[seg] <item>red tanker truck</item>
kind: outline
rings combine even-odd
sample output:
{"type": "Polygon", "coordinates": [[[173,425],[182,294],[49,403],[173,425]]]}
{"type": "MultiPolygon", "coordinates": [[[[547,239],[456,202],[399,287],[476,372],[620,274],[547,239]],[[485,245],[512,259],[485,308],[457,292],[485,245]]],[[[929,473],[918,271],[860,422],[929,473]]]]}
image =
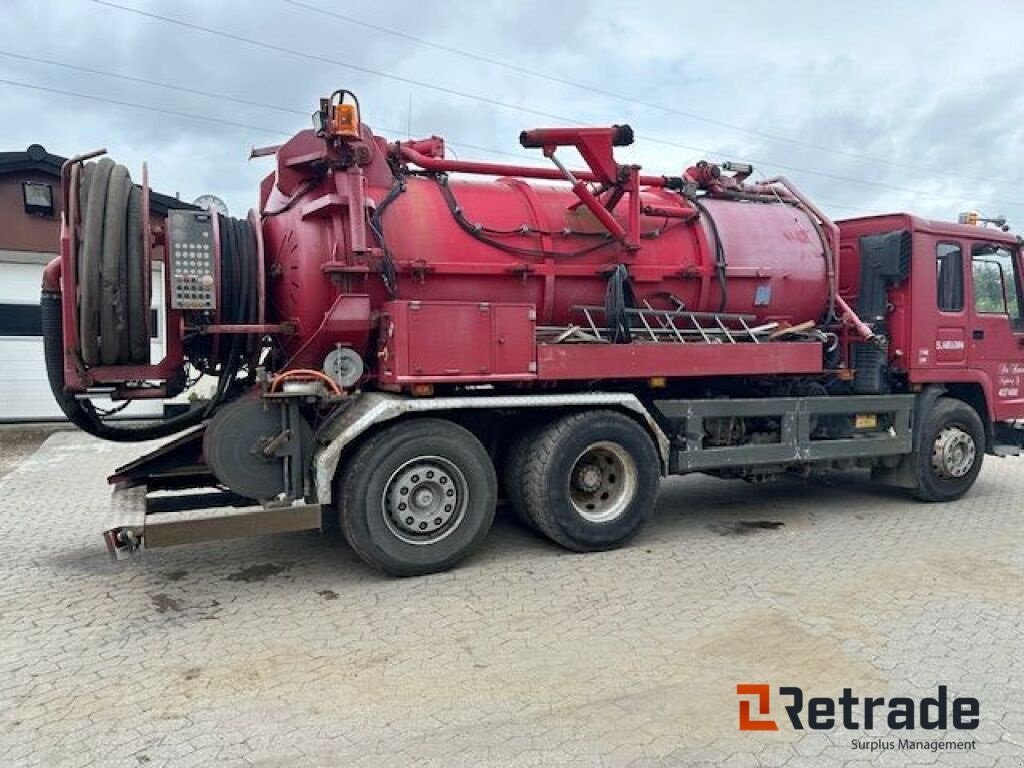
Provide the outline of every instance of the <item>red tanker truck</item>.
{"type": "Polygon", "coordinates": [[[116,507],[131,518],[105,534],[113,550],[306,528],[339,528],[362,560],[395,575],[414,575],[450,568],[477,548],[492,523],[499,494],[536,532],[576,552],[607,549],[628,543],[652,513],[661,476],[696,472],[759,483],[779,476],[857,467],[926,501],[956,500],[975,483],[985,454],[1017,454],[1022,443],[1024,355],[1020,239],[1000,230],[894,214],[833,222],[784,177],[753,182],[748,164],[700,162],[676,176],[647,175],[613,156],[633,139],[629,126],[529,130],[519,138],[551,167],[524,167],[448,159],[442,138],[389,142],[363,124],[356,96],[344,89],[321,101],[311,128],[253,155],[273,157],[276,169],[261,184],[259,210],[240,220],[205,211],[171,211],[162,227],[150,223],[147,180],[134,184],[125,168],[95,152],[66,163],[61,255],[45,269],[42,299],[46,360],[54,396],[72,423],[110,441],[172,439],[111,475],[116,507]],[[184,414],[142,427],[112,420],[91,401],[101,395],[121,402],[177,396],[202,375],[216,380],[215,391],[184,414]],[[166,314],[164,359],[150,360],[152,293],[162,293],[166,314]],[[572,171],[561,160],[572,149],[586,166],[572,171]]]}

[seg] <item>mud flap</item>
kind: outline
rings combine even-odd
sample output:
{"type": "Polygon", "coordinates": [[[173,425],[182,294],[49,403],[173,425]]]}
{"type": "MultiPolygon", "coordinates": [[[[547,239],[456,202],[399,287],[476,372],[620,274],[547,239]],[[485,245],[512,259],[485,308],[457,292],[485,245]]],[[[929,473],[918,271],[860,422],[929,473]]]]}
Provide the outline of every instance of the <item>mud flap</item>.
{"type": "Polygon", "coordinates": [[[920,450],[920,433],[918,425],[922,424],[925,416],[933,406],[936,400],[945,394],[946,390],[940,385],[928,385],[917,397],[914,408],[912,425],[913,451],[909,454],[902,456],[900,462],[894,468],[879,467],[873,468],[871,472],[872,481],[885,485],[913,490],[917,489],[919,484],[914,469],[914,462],[920,450]]]}

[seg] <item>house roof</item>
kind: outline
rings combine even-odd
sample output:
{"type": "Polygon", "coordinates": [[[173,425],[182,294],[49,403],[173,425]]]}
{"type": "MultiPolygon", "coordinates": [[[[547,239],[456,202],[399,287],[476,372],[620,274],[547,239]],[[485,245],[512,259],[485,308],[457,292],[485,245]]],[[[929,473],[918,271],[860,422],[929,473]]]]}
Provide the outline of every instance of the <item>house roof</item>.
{"type": "Polygon", "coordinates": [[[61,167],[66,159],[49,153],[41,144],[31,144],[25,151],[0,152],[0,175],[26,171],[36,171],[56,175],[60,174],[61,167]]]}
{"type": "MultiPolygon", "coordinates": [[[[0,152],[0,176],[29,171],[38,172],[60,178],[61,169],[67,158],[52,154],[39,144],[32,144],[22,151],[0,152]]],[[[151,190],[150,195],[151,208],[154,213],[166,214],[169,209],[201,210],[196,206],[185,202],[175,197],[159,193],[151,190]]]]}

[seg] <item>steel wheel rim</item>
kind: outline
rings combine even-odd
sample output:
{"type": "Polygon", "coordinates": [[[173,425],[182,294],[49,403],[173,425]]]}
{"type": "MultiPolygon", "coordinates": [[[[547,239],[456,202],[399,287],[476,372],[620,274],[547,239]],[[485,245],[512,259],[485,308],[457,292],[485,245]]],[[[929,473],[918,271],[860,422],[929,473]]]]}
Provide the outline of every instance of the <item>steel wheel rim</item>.
{"type": "Polygon", "coordinates": [[[439,456],[423,456],[409,460],[393,472],[385,484],[381,499],[381,508],[384,521],[391,533],[403,542],[415,545],[427,545],[439,542],[455,531],[464,519],[469,500],[468,484],[462,471],[450,460],[439,456]]]}
{"type": "Polygon", "coordinates": [[[598,524],[610,523],[620,518],[626,511],[635,496],[638,485],[638,471],[633,457],[619,444],[609,441],[600,441],[591,444],[579,454],[573,464],[568,481],[570,502],[578,515],[588,522],[598,524]]]}
{"type": "Polygon", "coordinates": [[[974,439],[969,432],[958,426],[952,425],[942,429],[937,436],[933,444],[931,464],[938,477],[945,479],[958,479],[967,475],[975,464],[977,449],[974,439]]]}

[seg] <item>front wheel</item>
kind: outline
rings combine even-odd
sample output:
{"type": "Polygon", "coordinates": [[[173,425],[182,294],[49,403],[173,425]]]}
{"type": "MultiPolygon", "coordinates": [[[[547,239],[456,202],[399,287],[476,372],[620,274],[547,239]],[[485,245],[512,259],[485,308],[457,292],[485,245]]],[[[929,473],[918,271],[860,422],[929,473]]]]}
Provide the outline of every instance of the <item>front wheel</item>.
{"type": "Polygon", "coordinates": [[[482,542],[494,519],[497,491],[495,470],[485,448],[473,434],[454,423],[438,419],[419,419],[398,423],[369,438],[347,462],[339,480],[340,528],[351,547],[365,562],[392,575],[405,576],[419,575],[448,569],[470,554],[482,542]]]}
{"type": "Polygon", "coordinates": [[[980,472],[985,450],[985,431],[981,420],[974,408],[960,400],[944,397],[937,399],[921,425],[920,448],[912,457],[917,485],[914,495],[921,500],[932,502],[952,501],[964,495],[975,482],[980,472]]]}

